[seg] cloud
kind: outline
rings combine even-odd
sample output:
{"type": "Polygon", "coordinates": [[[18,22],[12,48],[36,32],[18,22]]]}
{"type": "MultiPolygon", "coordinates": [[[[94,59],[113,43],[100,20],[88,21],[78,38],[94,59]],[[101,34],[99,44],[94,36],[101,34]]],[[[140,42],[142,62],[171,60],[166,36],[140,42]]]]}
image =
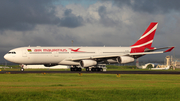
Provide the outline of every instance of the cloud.
{"type": "Polygon", "coordinates": [[[0,18],[0,30],[15,30],[22,31],[31,30],[38,24],[56,24],[59,22],[59,18],[55,16],[55,7],[53,4],[53,0],[15,0],[17,1],[11,0],[1,0],[0,3],[0,13],[1,11],[0,18]]]}
{"type": "Polygon", "coordinates": [[[71,9],[66,9],[64,12],[64,17],[60,19],[60,22],[59,26],[64,27],[74,28],[77,27],[82,26],[84,22],[83,18],[81,16],[77,16],[73,14],[71,9]]]}
{"type": "Polygon", "coordinates": [[[54,4],[56,0],[15,0],[17,1],[11,0],[1,0],[0,3],[0,13],[1,11],[0,18],[0,30],[2,31],[7,30],[24,31],[33,30],[36,26],[37,25],[56,25],[62,27],[67,27],[72,28],[76,27],[81,26],[84,24],[84,21],[82,17],[81,16],[77,16],[73,14],[71,9],[63,9],[64,15],[61,15],[61,17],[58,17],[56,11],[57,5],[54,4]]]}
{"type": "Polygon", "coordinates": [[[108,17],[109,13],[108,15],[109,11],[108,13],[106,9],[108,9],[104,6],[100,6],[98,9],[98,13],[100,17],[100,24],[101,22],[104,26],[109,27],[113,27],[119,23],[121,23],[119,21],[115,21],[115,20],[108,17]]]}
{"type": "Polygon", "coordinates": [[[180,9],[180,5],[179,7],[180,1],[178,0],[113,0],[115,5],[120,6],[118,7],[122,7],[122,6],[126,5],[130,7],[132,7],[132,9],[138,12],[143,11],[141,12],[154,13],[154,14],[161,13],[168,13],[174,10],[175,11],[179,11],[180,9]]]}

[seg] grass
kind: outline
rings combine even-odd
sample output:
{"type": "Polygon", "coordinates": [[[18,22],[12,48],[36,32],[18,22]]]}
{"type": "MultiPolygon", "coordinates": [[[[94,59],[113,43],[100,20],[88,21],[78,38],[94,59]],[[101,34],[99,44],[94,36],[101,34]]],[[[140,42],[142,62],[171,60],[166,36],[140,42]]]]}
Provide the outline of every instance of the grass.
{"type": "Polygon", "coordinates": [[[35,101],[39,100],[46,101],[85,101],[83,100],[92,101],[107,101],[120,100],[127,101],[131,100],[136,101],[154,101],[152,100],[161,101],[170,101],[168,100],[175,101],[180,100],[180,75],[160,75],[126,74],[120,75],[122,76],[117,78],[115,74],[84,74],[80,76],[76,73],[71,74],[0,74],[0,101],[13,101],[20,100],[35,101]]]}
{"type": "Polygon", "coordinates": [[[136,69],[136,66],[123,66],[111,65],[107,65],[105,66],[109,69],[136,69]]]}

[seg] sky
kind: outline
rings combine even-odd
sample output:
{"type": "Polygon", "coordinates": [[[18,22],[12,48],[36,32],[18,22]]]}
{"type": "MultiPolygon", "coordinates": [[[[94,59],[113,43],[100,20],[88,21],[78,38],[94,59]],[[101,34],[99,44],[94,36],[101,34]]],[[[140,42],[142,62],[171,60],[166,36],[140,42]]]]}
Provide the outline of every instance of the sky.
{"type": "Polygon", "coordinates": [[[176,58],[180,58],[179,52],[180,50],[179,44],[180,42],[180,1],[178,0],[0,0],[0,55],[0,63],[5,61],[3,57],[9,50],[14,48],[28,46],[71,46],[73,41],[73,46],[129,46],[135,43],[140,37],[144,32],[151,22],[158,22],[158,25],[155,37],[152,46],[155,47],[175,46],[174,52],[159,55],[155,55],[145,56],[142,58],[150,60],[152,59],[159,60],[163,60],[166,55],[172,55],[176,57],[176,58]]]}

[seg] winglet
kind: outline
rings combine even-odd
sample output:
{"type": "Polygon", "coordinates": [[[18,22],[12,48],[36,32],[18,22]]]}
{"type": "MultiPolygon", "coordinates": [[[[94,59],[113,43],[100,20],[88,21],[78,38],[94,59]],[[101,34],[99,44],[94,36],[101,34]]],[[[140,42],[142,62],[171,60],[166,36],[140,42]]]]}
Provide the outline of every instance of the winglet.
{"type": "Polygon", "coordinates": [[[175,48],[173,47],[172,47],[167,50],[163,52],[170,52],[175,48]]]}

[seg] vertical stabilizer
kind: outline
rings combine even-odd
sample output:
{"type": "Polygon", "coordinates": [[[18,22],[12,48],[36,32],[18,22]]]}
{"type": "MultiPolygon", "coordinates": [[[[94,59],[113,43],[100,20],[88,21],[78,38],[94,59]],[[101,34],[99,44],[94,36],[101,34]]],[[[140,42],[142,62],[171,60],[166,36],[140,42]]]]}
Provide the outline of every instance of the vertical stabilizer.
{"type": "Polygon", "coordinates": [[[157,22],[152,22],[149,26],[144,33],[136,43],[131,46],[132,47],[142,47],[151,48],[151,47],[154,37],[158,24],[157,22]]]}
{"type": "Polygon", "coordinates": [[[146,48],[149,49],[154,49],[154,47],[151,47],[154,37],[158,24],[157,22],[152,22],[149,26],[144,33],[136,43],[130,46],[131,47],[134,49],[132,53],[137,52],[144,52],[144,48],[145,50],[146,48]]]}

